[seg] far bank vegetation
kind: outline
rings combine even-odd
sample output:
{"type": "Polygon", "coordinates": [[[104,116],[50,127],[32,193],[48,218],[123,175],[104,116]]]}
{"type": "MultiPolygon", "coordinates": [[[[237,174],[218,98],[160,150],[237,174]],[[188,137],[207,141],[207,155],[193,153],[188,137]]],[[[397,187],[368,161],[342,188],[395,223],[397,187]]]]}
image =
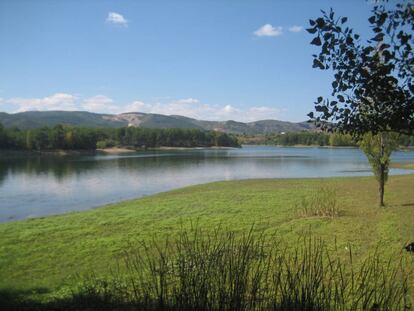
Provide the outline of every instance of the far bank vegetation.
{"type": "Polygon", "coordinates": [[[0,123],[0,149],[33,150],[93,150],[97,148],[107,148],[123,146],[128,146],[134,148],[175,147],[211,147],[215,146],[226,147],[239,147],[237,139],[232,135],[220,132],[194,129],[158,129],[127,127],[119,128],[88,128],[59,125],[28,130],[23,130],[16,128],[4,128],[0,123]]]}
{"type": "MultiPolygon", "coordinates": [[[[238,138],[241,144],[249,144],[272,145],[292,146],[296,145],[311,146],[354,147],[358,147],[358,143],[348,134],[335,133],[317,132],[305,132],[295,132],[279,133],[275,134],[271,133],[267,134],[251,136],[247,135],[239,135],[238,138]]],[[[414,136],[400,135],[397,139],[397,144],[402,147],[409,147],[414,146],[414,136]]]]}

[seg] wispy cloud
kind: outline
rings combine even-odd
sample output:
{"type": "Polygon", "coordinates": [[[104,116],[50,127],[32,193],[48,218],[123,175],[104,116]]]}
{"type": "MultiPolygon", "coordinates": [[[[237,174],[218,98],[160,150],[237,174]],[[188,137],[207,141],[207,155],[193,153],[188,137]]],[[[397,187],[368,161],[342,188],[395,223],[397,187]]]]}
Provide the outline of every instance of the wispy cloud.
{"type": "Polygon", "coordinates": [[[228,113],[235,113],[240,111],[236,108],[230,105],[226,105],[225,107],[224,105],[223,112],[228,113]]]}
{"type": "Polygon", "coordinates": [[[106,22],[122,26],[127,27],[128,25],[128,20],[125,19],[124,16],[118,13],[114,12],[109,12],[107,18],[106,17],[106,22]]]}
{"type": "Polygon", "coordinates": [[[287,29],[291,32],[297,33],[302,31],[303,29],[303,27],[302,26],[294,25],[290,27],[287,29]]]}
{"type": "Polygon", "coordinates": [[[181,99],[173,101],[176,104],[199,104],[200,102],[200,100],[196,99],[190,97],[190,98],[181,99]]]}
{"type": "Polygon", "coordinates": [[[14,112],[19,112],[31,110],[77,110],[77,97],[73,95],[64,93],[58,93],[42,98],[11,98],[5,101],[8,105],[9,104],[13,105],[18,107],[14,112]]]}
{"type": "Polygon", "coordinates": [[[112,113],[118,113],[119,111],[119,106],[115,105],[113,100],[110,98],[106,96],[102,95],[95,95],[97,96],[90,97],[83,100],[79,105],[80,109],[82,110],[86,110],[91,112],[112,113]]]}
{"type": "Polygon", "coordinates": [[[283,34],[283,28],[279,26],[275,27],[270,24],[266,24],[262,26],[254,32],[254,35],[260,37],[272,37],[279,36],[283,34]]]}
{"type": "Polygon", "coordinates": [[[168,115],[180,115],[192,118],[206,120],[234,120],[246,122],[264,119],[280,119],[284,111],[284,110],[277,108],[265,106],[256,106],[245,108],[241,108],[230,104],[222,105],[214,105],[202,103],[200,100],[192,98],[186,98],[166,102],[146,103],[140,101],[136,101],[122,108],[129,112],[137,112],[152,113],[168,115]]]}
{"type": "Polygon", "coordinates": [[[56,94],[41,98],[11,98],[4,101],[4,103],[11,105],[15,108],[14,112],[33,111],[46,111],[57,110],[68,111],[85,110],[93,112],[110,113],[117,113],[120,107],[115,105],[112,99],[103,95],[97,95],[89,98],[81,99],[77,96],[65,93],[54,93],[56,94]]]}

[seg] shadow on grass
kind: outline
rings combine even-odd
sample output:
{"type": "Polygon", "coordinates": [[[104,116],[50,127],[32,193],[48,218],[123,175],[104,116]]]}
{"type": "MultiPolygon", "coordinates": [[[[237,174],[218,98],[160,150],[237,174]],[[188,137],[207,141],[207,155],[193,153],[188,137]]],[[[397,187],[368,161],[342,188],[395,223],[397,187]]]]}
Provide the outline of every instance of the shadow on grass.
{"type": "Polygon", "coordinates": [[[47,301],[40,301],[36,299],[26,298],[29,296],[38,291],[38,289],[24,291],[20,291],[7,289],[2,289],[0,292],[0,310],[7,311],[65,311],[63,310],[73,311],[77,310],[82,311],[100,310],[104,311],[115,310],[143,310],[135,304],[121,301],[115,296],[105,296],[82,293],[73,294],[65,298],[57,298],[47,301]]]}

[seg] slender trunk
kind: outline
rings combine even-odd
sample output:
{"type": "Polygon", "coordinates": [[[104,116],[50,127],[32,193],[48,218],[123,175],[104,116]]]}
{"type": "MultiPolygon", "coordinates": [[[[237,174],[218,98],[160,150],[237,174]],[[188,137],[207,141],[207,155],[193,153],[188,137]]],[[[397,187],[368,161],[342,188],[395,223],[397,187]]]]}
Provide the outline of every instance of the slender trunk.
{"type": "Polygon", "coordinates": [[[382,164],[381,163],[380,170],[379,187],[379,205],[380,207],[384,207],[384,197],[385,179],[385,166],[382,164]]]}
{"type": "MultiPolygon", "coordinates": [[[[379,180],[378,179],[379,185],[379,205],[380,207],[384,207],[384,202],[385,174],[385,164],[383,163],[381,163],[379,169],[380,169],[379,180]]],[[[381,159],[380,161],[382,162],[384,158],[385,147],[384,144],[384,138],[382,133],[380,133],[381,145],[381,159]]]]}

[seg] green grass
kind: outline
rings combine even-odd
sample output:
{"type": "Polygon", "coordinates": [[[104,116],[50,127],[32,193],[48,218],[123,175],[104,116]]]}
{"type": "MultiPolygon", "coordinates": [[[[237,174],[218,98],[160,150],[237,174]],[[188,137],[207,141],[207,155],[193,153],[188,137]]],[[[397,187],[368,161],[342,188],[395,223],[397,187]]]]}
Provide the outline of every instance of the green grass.
{"type": "MultiPolygon", "coordinates": [[[[109,269],[115,267],[116,260],[122,257],[130,242],[138,240],[150,241],[154,239],[161,240],[178,233],[182,227],[188,227],[195,223],[204,230],[212,230],[220,225],[238,232],[246,232],[254,223],[257,231],[277,232],[286,241],[296,242],[299,236],[310,233],[325,240],[329,244],[336,240],[340,252],[347,256],[346,245],[351,244],[355,258],[364,258],[380,244],[381,253],[387,255],[401,251],[404,244],[414,241],[414,175],[391,176],[386,187],[386,209],[380,209],[377,205],[377,186],[373,177],[353,178],[256,180],[220,182],[190,187],[131,201],[124,202],[84,212],[0,224],[0,287],[24,291],[53,292],[77,282],[77,276],[93,271],[98,274],[108,273],[109,269]],[[339,216],[333,219],[325,217],[299,217],[296,209],[301,198],[324,186],[335,187],[339,216]]],[[[411,256],[403,252],[402,256],[411,256]]]]}
{"type": "Polygon", "coordinates": [[[412,162],[408,162],[404,163],[391,163],[391,167],[393,168],[410,169],[414,169],[414,163],[412,162]]]}

